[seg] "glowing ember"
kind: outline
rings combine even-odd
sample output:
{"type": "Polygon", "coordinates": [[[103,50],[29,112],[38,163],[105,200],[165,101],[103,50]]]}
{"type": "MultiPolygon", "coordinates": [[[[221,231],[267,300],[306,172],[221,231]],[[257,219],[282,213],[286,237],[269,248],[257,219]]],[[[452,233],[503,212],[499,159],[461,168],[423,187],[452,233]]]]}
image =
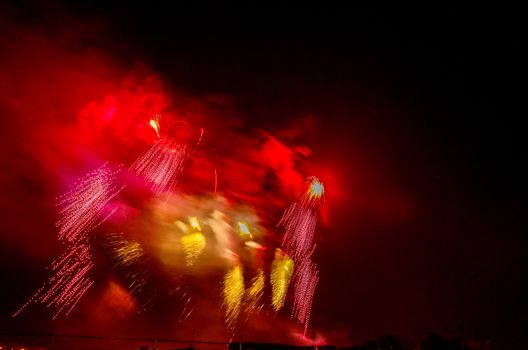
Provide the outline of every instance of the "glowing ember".
{"type": "Polygon", "coordinates": [[[183,168],[183,163],[187,155],[186,147],[176,144],[173,140],[165,138],[160,138],[155,142],[153,146],[142,155],[132,164],[131,169],[135,174],[144,177],[151,185],[154,192],[158,195],[163,192],[171,192],[177,184],[180,175],[183,168]]]}
{"type": "Polygon", "coordinates": [[[161,117],[161,115],[157,114],[155,116],[149,120],[149,124],[155,131],[159,139],[160,135],[160,125],[159,120],[161,117]]]}
{"type": "Polygon", "coordinates": [[[242,266],[239,265],[234,267],[224,276],[223,289],[223,308],[225,309],[226,325],[230,330],[234,330],[240,313],[245,290],[242,266]]]}
{"type": "Polygon", "coordinates": [[[283,307],[291,277],[294,269],[294,264],[292,260],[279,249],[277,247],[275,254],[275,258],[272,264],[271,273],[272,297],[272,306],[275,311],[279,311],[283,307]]]}

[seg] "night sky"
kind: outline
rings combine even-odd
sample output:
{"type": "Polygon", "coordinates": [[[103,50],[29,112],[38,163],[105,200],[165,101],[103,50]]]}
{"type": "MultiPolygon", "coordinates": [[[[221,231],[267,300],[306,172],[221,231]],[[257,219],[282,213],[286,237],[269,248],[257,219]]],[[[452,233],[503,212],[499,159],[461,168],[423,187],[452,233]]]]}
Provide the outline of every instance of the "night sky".
{"type": "MultiPolygon", "coordinates": [[[[219,186],[237,198],[249,198],[266,230],[274,227],[292,194],[276,183],[296,186],[297,178],[316,175],[325,183],[327,194],[316,235],[314,257],[321,275],[314,300],[311,325],[313,336],[335,344],[354,344],[389,333],[415,344],[431,332],[468,339],[491,340],[506,347],[526,343],[524,325],[528,323],[528,264],[526,226],[525,113],[521,61],[521,15],[519,9],[442,6],[437,7],[351,8],[298,6],[231,6],[202,4],[165,6],[160,3],[96,3],[75,6],[62,3],[26,2],[22,5],[0,6],[0,112],[2,116],[0,179],[2,186],[0,232],[0,329],[6,331],[130,334],[140,329],[146,335],[159,334],[177,337],[196,327],[202,338],[222,339],[222,320],[200,314],[200,305],[184,331],[171,326],[170,316],[159,308],[135,317],[117,312],[97,330],[97,312],[106,313],[104,258],[95,273],[98,284],[69,317],[49,322],[49,312],[37,304],[15,319],[10,316],[48,277],[45,268],[61,249],[56,240],[54,199],[67,188],[68,181],[107,161],[130,164],[156,135],[133,127],[149,114],[171,109],[165,130],[177,130],[178,118],[193,126],[181,138],[194,141],[203,126],[205,141],[180,183],[186,194],[211,185],[211,164],[227,164],[219,174],[219,186]],[[95,125],[92,118],[110,95],[122,105],[121,120],[95,125]],[[259,175],[247,173],[267,163],[275,180],[269,188],[252,184],[259,175]],[[293,169],[279,170],[282,151],[303,155],[293,169]],[[265,140],[278,140],[281,146],[267,153],[258,151],[265,140]]],[[[259,339],[282,340],[284,331],[295,327],[285,313],[273,327],[257,327],[259,339]]],[[[198,295],[209,295],[202,286],[198,295]]]]}

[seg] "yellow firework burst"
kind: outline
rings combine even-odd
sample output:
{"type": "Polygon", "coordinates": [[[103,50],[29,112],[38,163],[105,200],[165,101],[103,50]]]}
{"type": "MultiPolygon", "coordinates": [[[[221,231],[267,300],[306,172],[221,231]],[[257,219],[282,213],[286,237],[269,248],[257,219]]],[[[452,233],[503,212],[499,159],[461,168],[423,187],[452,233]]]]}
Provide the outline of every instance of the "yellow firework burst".
{"type": "Polygon", "coordinates": [[[263,269],[259,269],[256,273],[255,277],[252,278],[250,287],[246,290],[246,311],[249,313],[255,311],[260,311],[263,307],[262,299],[264,291],[265,283],[265,277],[263,269]]]}
{"type": "Polygon", "coordinates": [[[294,269],[294,262],[287,255],[283,253],[281,249],[277,248],[275,254],[275,258],[272,264],[271,278],[272,294],[272,306],[275,311],[279,311],[283,307],[291,277],[294,269]]]}
{"type": "Polygon", "coordinates": [[[226,317],[226,323],[229,329],[233,330],[235,328],[240,312],[245,290],[242,266],[234,266],[230,271],[228,271],[224,277],[223,286],[223,308],[225,309],[226,317]]]}

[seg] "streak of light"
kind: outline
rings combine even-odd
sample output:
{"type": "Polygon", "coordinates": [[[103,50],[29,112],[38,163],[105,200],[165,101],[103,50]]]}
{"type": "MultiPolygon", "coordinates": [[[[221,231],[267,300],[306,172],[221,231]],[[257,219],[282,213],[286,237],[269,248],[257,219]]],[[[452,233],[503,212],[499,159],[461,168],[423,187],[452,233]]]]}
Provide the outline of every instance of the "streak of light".
{"type": "Polygon", "coordinates": [[[215,167],[214,172],[214,193],[217,193],[218,183],[218,179],[217,170],[215,167]]]}
{"type": "Polygon", "coordinates": [[[246,246],[254,249],[261,250],[265,250],[266,248],[262,245],[254,241],[247,241],[243,244],[246,246]]]}

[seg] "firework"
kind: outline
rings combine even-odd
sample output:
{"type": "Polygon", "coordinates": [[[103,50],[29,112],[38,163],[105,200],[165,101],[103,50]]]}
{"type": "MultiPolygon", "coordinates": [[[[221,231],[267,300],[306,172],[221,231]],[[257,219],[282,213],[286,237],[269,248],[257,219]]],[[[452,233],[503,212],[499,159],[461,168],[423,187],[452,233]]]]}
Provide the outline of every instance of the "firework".
{"type": "Polygon", "coordinates": [[[157,114],[155,116],[149,120],[149,126],[150,126],[154,129],[159,139],[160,135],[160,125],[159,120],[161,117],[161,115],[157,114]]]}
{"type": "Polygon", "coordinates": [[[187,156],[187,150],[185,146],[178,145],[175,141],[167,138],[160,138],[142,155],[133,163],[130,169],[137,175],[141,176],[147,180],[151,186],[154,193],[158,195],[164,192],[170,192],[175,188],[182,170],[184,161],[187,156]]]}
{"type": "Polygon", "coordinates": [[[249,229],[249,227],[245,222],[239,221],[237,224],[238,231],[240,235],[240,236],[245,237],[252,238],[252,235],[249,229]]]}
{"type": "Polygon", "coordinates": [[[100,217],[108,203],[122,190],[114,185],[119,170],[115,171],[105,164],[104,165],[80,179],[70,191],[58,198],[58,206],[61,207],[57,224],[59,230],[57,239],[71,243],[84,239],[88,233],[107,219],[113,212],[103,218],[100,217]]]}
{"type": "Polygon", "coordinates": [[[242,266],[238,265],[229,270],[224,277],[223,286],[223,307],[225,310],[226,322],[228,329],[234,330],[240,313],[245,290],[242,266]]]}
{"type": "Polygon", "coordinates": [[[293,203],[285,212],[279,224],[285,228],[285,232],[282,245],[285,252],[294,259],[301,259],[310,254],[313,249],[313,239],[317,221],[317,216],[313,209],[305,207],[297,203],[293,203]]]}
{"type": "Polygon", "coordinates": [[[112,256],[118,266],[128,267],[138,263],[142,260],[144,256],[144,252],[142,247],[140,243],[136,241],[130,240],[125,240],[123,233],[118,234],[108,234],[107,239],[106,247],[109,249],[112,256]]]}
{"type": "Polygon", "coordinates": [[[185,256],[187,266],[192,266],[198,258],[203,252],[206,246],[206,237],[202,234],[200,224],[197,217],[189,217],[189,222],[190,226],[195,232],[190,233],[186,234],[181,237],[181,242],[185,256]]]}
{"type": "Polygon", "coordinates": [[[265,277],[263,269],[257,269],[256,276],[252,278],[250,287],[247,290],[245,294],[246,304],[246,312],[250,313],[256,311],[260,311],[263,307],[262,299],[264,291],[265,281],[265,277]]]}
{"type": "Polygon", "coordinates": [[[272,264],[271,275],[272,297],[272,306],[274,311],[278,311],[283,307],[291,277],[294,269],[294,265],[293,260],[283,253],[278,247],[275,253],[275,258],[272,264]]]}
{"type": "Polygon", "coordinates": [[[308,328],[315,289],[319,278],[319,274],[316,265],[312,262],[311,257],[315,248],[313,241],[317,220],[317,208],[324,196],[325,191],[324,186],[316,177],[313,176],[307,179],[307,183],[308,187],[298,203],[292,203],[290,207],[286,210],[279,224],[285,228],[285,232],[283,240],[282,247],[295,263],[296,269],[294,276],[294,301],[292,314],[300,323],[304,325],[304,334],[308,328]]]}
{"type": "Polygon", "coordinates": [[[187,234],[181,237],[181,243],[183,247],[184,252],[187,266],[192,266],[203,252],[206,246],[206,240],[204,235],[200,232],[193,233],[187,234]]]}
{"type": "Polygon", "coordinates": [[[296,264],[297,268],[295,273],[294,300],[292,316],[296,318],[300,323],[304,325],[304,333],[305,335],[309,325],[314,294],[319,278],[319,273],[316,264],[311,261],[311,259],[306,259],[296,264]]]}
{"type": "Polygon", "coordinates": [[[53,320],[62,313],[68,315],[93,283],[89,276],[90,272],[94,265],[88,235],[94,228],[106,220],[115,210],[101,218],[108,203],[123,189],[114,187],[117,171],[112,170],[106,164],[81,178],[69,192],[59,197],[58,204],[61,208],[59,212],[59,219],[56,225],[59,229],[58,240],[65,244],[65,252],[51,263],[50,269],[53,274],[36,293],[18,310],[13,314],[14,318],[31,303],[39,302],[55,310],[53,320]]]}
{"type": "Polygon", "coordinates": [[[313,207],[317,206],[324,197],[325,191],[324,185],[320,182],[318,178],[314,176],[307,178],[307,182],[308,187],[306,191],[303,195],[301,199],[301,203],[305,206],[313,207]]]}
{"type": "Polygon", "coordinates": [[[150,271],[146,268],[146,264],[149,260],[142,246],[138,241],[126,239],[123,233],[111,233],[106,236],[106,241],[104,245],[114,262],[114,267],[120,269],[123,273],[128,289],[135,299],[140,305],[140,310],[144,311],[149,303],[157,296],[147,289],[150,279],[150,271]]]}
{"type": "Polygon", "coordinates": [[[52,262],[51,266],[53,274],[43,286],[18,310],[13,315],[14,318],[32,303],[39,302],[55,310],[52,318],[54,319],[61,313],[69,314],[81,298],[94,282],[87,276],[94,265],[93,264],[89,245],[86,241],[72,246],[69,251],[52,262]]]}

